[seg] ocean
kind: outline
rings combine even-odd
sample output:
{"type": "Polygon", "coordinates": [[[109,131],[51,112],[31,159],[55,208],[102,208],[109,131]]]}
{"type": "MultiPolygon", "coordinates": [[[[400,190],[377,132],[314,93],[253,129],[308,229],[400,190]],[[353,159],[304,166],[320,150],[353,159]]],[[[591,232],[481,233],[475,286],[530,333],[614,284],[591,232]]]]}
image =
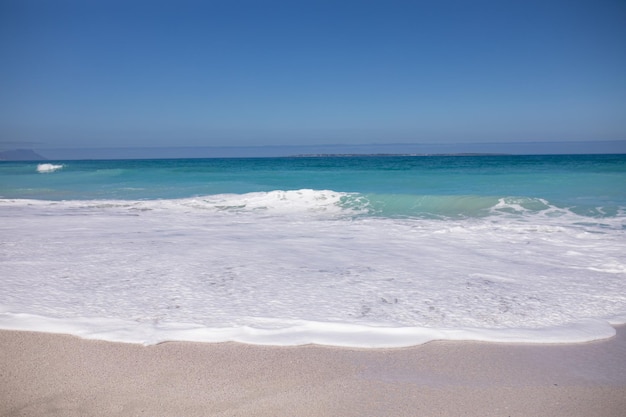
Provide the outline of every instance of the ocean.
{"type": "Polygon", "coordinates": [[[626,323],[626,155],[442,156],[380,156],[257,158],[0,162],[0,328],[75,334],[79,337],[147,344],[173,340],[212,342],[234,341],[270,345],[318,344],[357,347],[402,347],[440,339],[543,343],[583,342],[613,336],[615,324],[626,323]]]}

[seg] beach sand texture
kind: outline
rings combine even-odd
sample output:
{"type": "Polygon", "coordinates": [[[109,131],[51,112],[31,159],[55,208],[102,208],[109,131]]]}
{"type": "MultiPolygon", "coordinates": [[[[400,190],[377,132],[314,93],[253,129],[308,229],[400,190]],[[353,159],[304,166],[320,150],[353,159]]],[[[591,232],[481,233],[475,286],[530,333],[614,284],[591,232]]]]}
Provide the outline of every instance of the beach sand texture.
{"type": "Polygon", "coordinates": [[[211,344],[172,342],[148,347],[80,339],[72,336],[28,332],[0,331],[0,415],[5,416],[425,416],[626,416],[626,328],[621,326],[616,337],[609,340],[570,345],[521,345],[468,342],[433,342],[416,347],[397,349],[353,349],[316,346],[288,347],[268,347],[229,343],[211,344]]]}

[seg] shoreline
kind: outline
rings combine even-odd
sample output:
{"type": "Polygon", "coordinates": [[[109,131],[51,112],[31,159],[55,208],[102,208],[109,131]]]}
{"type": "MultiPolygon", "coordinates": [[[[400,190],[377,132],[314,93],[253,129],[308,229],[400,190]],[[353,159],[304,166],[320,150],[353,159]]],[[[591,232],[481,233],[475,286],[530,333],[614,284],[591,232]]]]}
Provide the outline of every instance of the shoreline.
{"type": "Polygon", "coordinates": [[[162,326],[150,323],[116,319],[101,319],[95,323],[89,319],[62,319],[23,313],[7,313],[0,314],[0,330],[40,332],[71,335],[85,339],[106,341],[116,343],[128,343],[146,346],[169,342],[223,343],[229,342],[265,346],[298,346],[313,345],[359,349],[393,349],[417,346],[435,341],[452,341],[520,344],[574,344],[605,340],[615,336],[617,326],[624,325],[624,319],[588,319],[566,325],[535,329],[524,328],[510,329],[443,328],[407,327],[371,327],[348,323],[301,321],[287,330],[280,328],[260,328],[245,326],[218,328],[205,328],[183,323],[172,323],[162,326]]]}
{"type": "Polygon", "coordinates": [[[576,344],[519,344],[451,341],[437,341],[406,348],[364,349],[310,345],[291,347],[276,347],[227,343],[167,342],[150,346],[82,339],[68,335],[6,330],[0,330],[0,416],[131,416],[140,415],[163,416],[416,416],[621,416],[626,408],[626,326],[616,326],[617,335],[609,339],[576,344]]]}

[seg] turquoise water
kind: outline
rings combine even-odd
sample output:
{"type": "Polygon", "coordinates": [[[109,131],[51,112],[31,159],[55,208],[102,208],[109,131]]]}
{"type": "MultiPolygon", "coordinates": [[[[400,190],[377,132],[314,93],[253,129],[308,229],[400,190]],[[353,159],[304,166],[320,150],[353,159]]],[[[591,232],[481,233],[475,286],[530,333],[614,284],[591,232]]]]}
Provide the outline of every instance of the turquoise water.
{"type": "Polygon", "coordinates": [[[626,155],[578,155],[570,156],[339,157],[102,161],[2,162],[0,166],[0,328],[70,333],[85,337],[149,344],[167,340],[226,341],[280,345],[315,343],[365,347],[407,346],[438,339],[453,339],[545,343],[590,341],[614,335],[612,324],[626,323],[626,155]]]}
{"type": "MultiPolygon", "coordinates": [[[[370,214],[385,215],[479,215],[503,198],[517,198],[528,209],[543,209],[546,203],[590,216],[615,216],[626,206],[626,155],[550,155],[546,156],[445,156],[411,157],[388,156],[284,158],[70,161],[51,162],[63,167],[53,172],[38,173],[36,163],[0,162],[0,198],[21,198],[51,200],[125,200],[172,199],[211,195],[307,189],[357,193],[366,199],[370,214]]],[[[346,204],[361,204],[363,200],[353,199],[346,204]]]]}

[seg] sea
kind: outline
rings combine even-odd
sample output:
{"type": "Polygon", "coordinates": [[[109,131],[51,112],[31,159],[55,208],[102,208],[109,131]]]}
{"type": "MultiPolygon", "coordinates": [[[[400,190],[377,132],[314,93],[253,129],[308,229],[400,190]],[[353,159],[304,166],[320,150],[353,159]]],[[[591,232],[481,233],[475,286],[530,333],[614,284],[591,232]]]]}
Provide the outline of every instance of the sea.
{"type": "Polygon", "coordinates": [[[626,155],[452,155],[448,156],[318,155],[295,157],[17,162],[0,161],[0,328],[71,334],[85,338],[149,345],[167,341],[234,342],[280,346],[314,344],[360,348],[390,348],[416,345],[435,340],[466,340],[532,343],[576,343],[608,338],[615,334],[614,325],[626,323],[626,155]]]}

